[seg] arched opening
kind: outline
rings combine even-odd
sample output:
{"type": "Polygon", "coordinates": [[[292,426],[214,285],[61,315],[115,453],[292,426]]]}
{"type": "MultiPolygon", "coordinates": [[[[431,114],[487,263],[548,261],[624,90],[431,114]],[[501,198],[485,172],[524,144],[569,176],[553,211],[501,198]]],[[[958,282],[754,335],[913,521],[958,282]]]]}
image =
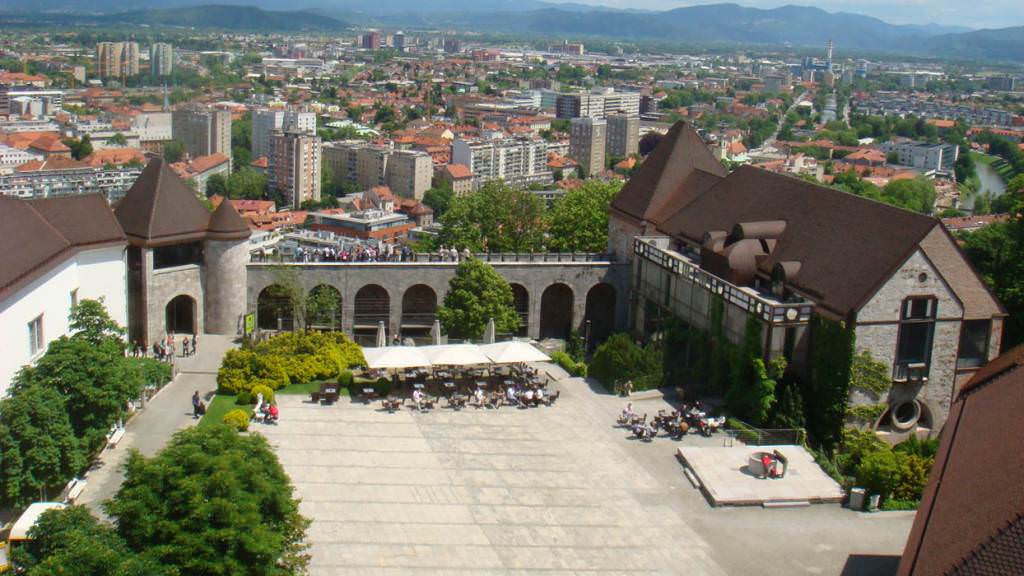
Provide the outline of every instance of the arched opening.
{"type": "Polygon", "coordinates": [[[608,283],[599,283],[592,287],[587,293],[585,313],[585,332],[584,337],[588,339],[588,344],[591,350],[609,337],[614,330],[616,313],[616,289],[608,283]]]}
{"type": "Polygon", "coordinates": [[[338,289],[328,284],[320,284],[313,288],[308,295],[306,303],[306,325],[308,329],[328,331],[335,331],[341,329],[342,309],[342,295],[338,289]]]}
{"type": "Polygon", "coordinates": [[[271,284],[263,289],[258,296],[257,305],[257,325],[262,330],[290,331],[294,329],[294,313],[290,296],[285,288],[277,284],[271,284]]]}
{"type": "Polygon", "coordinates": [[[407,289],[403,295],[402,302],[401,329],[403,338],[410,337],[416,340],[425,341],[430,338],[430,333],[436,317],[437,305],[437,296],[435,291],[429,286],[422,284],[418,284],[407,289]]]}
{"type": "Polygon", "coordinates": [[[513,283],[510,284],[513,294],[514,307],[519,317],[519,325],[515,336],[523,337],[527,336],[529,321],[529,294],[526,288],[522,284],[513,283]]]}
{"type": "Polygon", "coordinates": [[[165,329],[167,333],[186,334],[192,334],[196,333],[197,324],[196,311],[196,304],[194,299],[187,295],[180,295],[175,297],[166,305],[165,312],[165,329]]]}
{"type": "MultiPolygon", "coordinates": [[[[371,284],[362,287],[356,294],[354,301],[353,334],[361,344],[374,345],[379,322],[383,322],[385,326],[389,327],[390,298],[386,289],[379,285],[371,284]]],[[[389,333],[388,338],[394,336],[389,333]]]]}
{"type": "Polygon", "coordinates": [[[552,338],[567,339],[570,335],[572,329],[573,311],[573,293],[571,288],[565,284],[557,283],[546,288],[542,295],[541,305],[540,338],[552,338]]]}

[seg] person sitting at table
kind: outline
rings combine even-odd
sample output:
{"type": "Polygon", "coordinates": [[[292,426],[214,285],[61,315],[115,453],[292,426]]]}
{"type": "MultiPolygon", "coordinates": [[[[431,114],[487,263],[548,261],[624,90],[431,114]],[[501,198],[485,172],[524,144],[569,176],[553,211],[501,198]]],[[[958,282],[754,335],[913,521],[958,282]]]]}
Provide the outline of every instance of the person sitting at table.
{"type": "Polygon", "coordinates": [[[476,402],[476,406],[478,409],[484,405],[484,401],[485,397],[483,389],[478,387],[475,391],[474,395],[476,402]]]}
{"type": "Polygon", "coordinates": [[[527,388],[523,395],[523,405],[526,407],[533,405],[534,399],[534,393],[532,388],[527,388]]]}
{"type": "Polygon", "coordinates": [[[517,395],[516,390],[514,386],[509,386],[506,390],[506,398],[508,403],[512,405],[518,405],[519,403],[517,399],[517,395]]]}
{"type": "Polygon", "coordinates": [[[631,401],[623,410],[620,419],[620,421],[627,423],[631,422],[635,415],[632,406],[631,401]]]}
{"type": "Polygon", "coordinates": [[[413,391],[412,398],[418,410],[423,410],[423,405],[425,394],[418,388],[413,391]]]}
{"type": "Polygon", "coordinates": [[[534,397],[536,406],[543,403],[544,392],[542,388],[537,387],[534,392],[534,397]]]}

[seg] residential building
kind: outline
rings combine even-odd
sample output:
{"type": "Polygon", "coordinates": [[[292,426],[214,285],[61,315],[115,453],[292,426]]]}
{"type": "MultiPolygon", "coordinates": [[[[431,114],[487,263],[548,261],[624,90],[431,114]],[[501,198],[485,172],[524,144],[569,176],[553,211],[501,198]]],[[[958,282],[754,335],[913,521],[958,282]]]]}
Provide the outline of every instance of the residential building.
{"type": "Polygon", "coordinates": [[[611,89],[588,92],[559,93],[555,103],[556,118],[566,119],[584,117],[605,118],[609,115],[620,111],[634,117],[639,117],[642,95],[638,92],[619,92],[611,89]]]}
{"type": "Polygon", "coordinates": [[[402,31],[398,31],[393,35],[392,40],[392,47],[396,49],[399,52],[405,52],[405,47],[406,39],[405,35],[402,31]]]}
{"type": "Polygon", "coordinates": [[[433,169],[433,165],[430,155],[424,152],[412,150],[395,150],[388,146],[372,144],[362,141],[337,141],[328,143],[323,146],[324,162],[331,170],[336,179],[364,190],[377,186],[388,186],[390,190],[402,197],[420,200],[430,187],[433,169]]]}
{"type": "Polygon", "coordinates": [[[170,76],[173,69],[173,46],[168,43],[153,43],[150,48],[150,76],[170,76]]]}
{"type": "Polygon", "coordinates": [[[606,120],[588,117],[572,118],[570,130],[570,156],[579,163],[584,176],[594,176],[603,172],[605,168],[605,158],[608,124],[606,120]]]}
{"type": "Polygon", "coordinates": [[[100,193],[111,202],[119,200],[132,185],[142,170],[141,166],[123,165],[118,166],[98,165],[59,156],[55,156],[37,160],[33,160],[20,165],[7,175],[0,175],[0,195],[17,197],[25,199],[36,198],[46,198],[100,193]]]}
{"type": "Polygon", "coordinates": [[[547,166],[547,144],[543,139],[531,137],[512,137],[510,138],[482,139],[469,139],[457,138],[453,144],[453,163],[465,165],[473,175],[475,188],[491,180],[501,180],[511,186],[526,186],[534,182],[547,183],[552,181],[552,175],[547,166]]]}
{"type": "Polygon", "coordinates": [[[0,144],[0,174],[4,174],[9,173],[19,166],[33,160],[41,159],[42,155],[26,149],[21,149],[4,144],[0,144]]]}
{"type": "Polygon", "coordinates": [[[362,48],[370,50],[378,50],[381,46],[380,34],[378,31],[372,30],[362,36],[362,48]]]}
{"type": "Polygon", "coordinates": [[[0,115],[7,115],[12,113],[12,101],[21,98],[27,98],[31,100],[40,102],[42,107],[41,111],[43,116],[51,116],[62,110],[63,98],[63,90],[41,88],[31,85],[22,85],[0,84],[0,115]]]}
{"type": "Polygon", "coordinates": [[[127,77],[139,75],[139,48],[137,42],[102,42],[97,44],[95,57],[97,74],[100,78],[106,78],[123,79],[127,77]]]}
{"type": "Polygon", "coordinates": [[[910,166],[925,172],[933,171],[947,173],[952,173],[959,155],[959,147],[954,144],[933,144],[925,142],[909,141],[891,141],[880,144],[879,149],[887,155],[892,152],[898,153],[898,164],[905,166],[910,166]]]}
{"type": "Polygon", "coordinates": [[[146,111],[136,114],[132,119],[132,131],[138,135],[140,146],[150,151],[159,151],[163,143],[172,140],[173,136],[172,113],[168,111],[146,111]]]}
{"type": "Polygon", "coordinates": [[[173,138],[182,141],[186,152],[193,157],[206,156],[213,154],[223,154],[230,158],[232,153],[231,144],[231,112],[226,110],[208,109],[196,106],[174,110],[172,117],[172,130],[173,138]]]}
{"type": "Polygon", "coordinates": [[[252,112],[252,155],[254,159],[264,156],[270,156],[270,144],[272,133],[278,130],[296,131],[311,134],[316,134],[316,114],[312,112],[275,109],[268,110],[256,110],[252,112]]]}
{"type": "Polygon", "coordinates": [[[22,150],[45,158],[56,157],[71,158],[70,148],[62,142],[60,134],[55,131],[21,131],[23,132],[0,133],[0,143],[13,148],[22,150]]]}
{"type": "Polygon", "coordinates": [[[447,183],[451,188],[455,196],[465,196],[473,191],[473,175],[467,166],[460,164],[446,164],[439,172],[438,178],[440,182],[447,183]]]}
{"type": "Polygon", "coordinates": [[[624,157],[638,153],[640,120],[638,116],[631,116],[625,113],[619,112],[607,116],[607,154],[614,157],[624,157]]]}
{"type": "Polygon", "coordinates": [[[269,185],[274,189],[282,192],[287,202],[295,209],[299,209],[304,202],[310,201],[319,202],[321,198],[321,138],[317,136],[298,131],[275,131],[271,139],[271,153],[269,157],[269,185]]]}
{"type": "Polygon", "coordinates": [[[457,53],[461,52],[461,45],[460,41],[456,38],[452,37],[445,37],[443,41],[443,51],[450,54],[457,53]]]}
{"type": "MultiPolygon", "coordinates": [[[[757,330],[763,358],[787,357],[790,372],[810,390],[816,387],[815,353],[826,339],[850,341],[856,354],[866,353],[886,366],[892,386],[881,395],[855,390],[850,392],[850,404],[878,404],[884,411],[870,426],[895,441],[912,433],[935,434],[942,428],[958,390],[999,350],[1005,313],[939,220],[794,178],[744,165],[727,175],[692,127],[678,122],[613,200],[609,214],[609,251],[634,263],[633,316],[636,331],[651,335],[670,317],[710,338],[724,338],[736,345],[757,330]]],[[[679,351],[687,363],[698,362],[700,350],[679,351]]],[[[724,392],[702,388],[707,383],[692,383],[696,394],[724,392]]]]}
{"type": "Polygon", "coordinates": [[[172,168],[178,176],[187,182],[192,182],[197,193],[203,197],[207,197],[207,182],[212,175],[219,174],[226,179],[231,174],[231,163],[229,158],[223,154],[218,153],[210,155],[203,156],[170,164],[172,168]]]}
{"type": "Polygon", "coordinates": [[[97,194],[27,201],[0,195],[0,227],[13,245],[0,252],[0,336],[5,351],[0,356],[0,396],[6,396],[11,382],[18,371],[44,354],[50,342],[70,333],[69,316],[72,307],[83,299],[102,299],[111,319],[124,326],[127,322],[126,289],[125,236],[104,198],[97,194]]]}
{"type": "Polygon", "coordinates": [[[407,237],[410,230],[416,227],[416,223],[408,215],[401,213],[373,209],[367,210],[340,213],[326,212],[313,212],[309,214],[309,227],[314,230],[319,230],[332,232],[340,236],[365,240],[392,241],[407,237]]]}
{"type": "Polygon", "coordinates": [[[1018,346],[984,366],[957,394],[944,429],[933,466],[896,574],[900,576],[927,576],[937,574],[1024,574],[1024,491],[1019,490],[1020,470],[1024,469],[1024,453],[1019,448],[1019,440],[1024,434],[1024,420],[1019,417],[1024,405],[1024,347],[1018,346]]]}

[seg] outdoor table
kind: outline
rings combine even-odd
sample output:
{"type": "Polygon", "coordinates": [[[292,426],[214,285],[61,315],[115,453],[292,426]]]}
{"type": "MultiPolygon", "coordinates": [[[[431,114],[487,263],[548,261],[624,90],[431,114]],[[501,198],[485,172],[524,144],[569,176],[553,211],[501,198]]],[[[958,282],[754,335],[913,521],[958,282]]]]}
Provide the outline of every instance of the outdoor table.
{"type": "Polygon", "coordinates": [[[376,396],[376,390],[373,388],[363,388],[362,390],[364,398],[364,403],[369,404],[372,399],[376,396]]]}
{"type": "Polygon", "coordinates": [[[332,404],[338,400],[339,396],[339,386],[335,383],[322,383],[319,392],[319,398],[328,404],[332,404]]]}
{"type": "Polygon", "coordinates": [[[418,383],[414,383],[413,386],[416,389],[423,389],[425,385],[422,383],[416,382],[418,383]]]}
{"type": "Polygon", "coordinates": [[[477,380],[476,385],[478,388],[486,388],[487,386],[487,382],[485,381],[478,381],[477,380]]]}
{"type": "Polygon", "coordinates": [[[514,381],[510,379],[505,379],[504,382],[505,387],[512,387],[516,386],[514,381]]]}

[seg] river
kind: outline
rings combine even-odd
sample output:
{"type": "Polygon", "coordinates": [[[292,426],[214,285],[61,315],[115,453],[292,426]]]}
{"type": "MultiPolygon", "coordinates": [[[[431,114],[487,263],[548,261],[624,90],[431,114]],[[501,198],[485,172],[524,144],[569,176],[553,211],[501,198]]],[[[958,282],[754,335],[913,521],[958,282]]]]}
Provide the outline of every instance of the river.
{"type": "MultiPolygon", "coordinates": [[[[989,194],[993,198],[997,197],[1004,193],[1006,187],[1006,183],[994,168],[989,165],[979,161],[975,163],[976,171],[980,181],[979,194],[989,194]]],[[[965,199],[961,208],[968,211],[972,209],[974,204],[974,196],[965,199]]]]}

